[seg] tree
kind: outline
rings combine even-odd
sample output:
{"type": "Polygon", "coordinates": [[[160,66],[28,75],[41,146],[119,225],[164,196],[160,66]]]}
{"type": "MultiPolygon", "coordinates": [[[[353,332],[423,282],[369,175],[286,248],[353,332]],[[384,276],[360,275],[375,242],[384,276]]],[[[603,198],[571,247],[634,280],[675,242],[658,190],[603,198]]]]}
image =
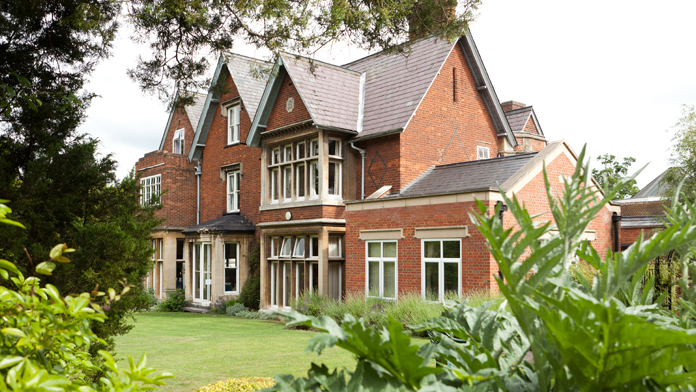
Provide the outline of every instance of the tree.
{"type": "Polygon", "coordinates": [[[632,157],[627,157],[623,158],[623,162],[619,162],[614,155],[606,154],[598,157],[597,159],[603,166],[602,170],[592,169],[592,175],[599,183],[602,189],[609,189],[613,187],[622,180],[629,179],[625,187],[619,192],[618,197],[620,199],[631,197],[639,192],[635,179],[630,179],[628,172],[629,168],[636,160],[632,157]]]}
{"type": "Polygon", "coordinates": [[[159,0],[131,0],[128,8],[137,41],[150,43],[152,57],[148,59],[141,58],[136,68],[129,72],[145,91],[157,92],[162,99],[171,99],[175,92],[206,90],[209,82],[203,77],[208,71],[210,54],[232,49],[236,40],[242,40],[276,54],[282,50],[312,56],[321,48],[340,42],[363,48],[407,51],[408,47],[398,46],[408,38],[435,34],[450,40],[464,34],[481,0],[294,0],[217,1],[159,0]]]}
{"type": "Polygon", "coordinates": [[[544,170],[548,199],[554,223],[534,221],[519,200],[502,195],[517,223],[518,230],[506,229],[498,218],[500,206],[490,212],[482,201],[470,217],[487,241],[489,250],[499,266],[502,276],[495,278],[505,301],[495,309],[492,302],[473,308],[464,303],[448,302],[442,316],[411,327],[414,331],[429,331],[435,344],[420,346],[411,340],[410,334],[395,320],[380,331],[347,314],[341,326],[329,317],[308,317],[295,312],[287,314],[291,325],[306,325],[321,331],[310,339],[307,349],[320,353],[332,345],[348,351],[358,357],[355,370],[333,370],[313,364],[306,377],[279,375],[270,391],[373,390],[415,391],[600,391],[691,390],[696,380],[696,288],[693,284],[696,268],[696,204],[673,202],[666,229],[645,240],[641,238],[624,252],[608,253],[602,258],[582,236],[595,215],[610,202],[632,178],[622,180],[599,196],[591,183],[588,164],[583,164],[584,149],[573,174],[560,195],[551,191],[551,182],[544,170]],[[664,296],[656,297],[652,279],[644,275],[653,258],[673,250],[681,251],[680,266],[684,272],[679,280],[682,296],[675,312],[662,309],[664,296]],[[590,280],[572,274],[564,265],[578,256],[598,273],[590,280]],[[431,367],[432,359],[441,366],[431,367]],[[558,233],[549,238],[552,229],[558,233]]]}
{"type": "Polygon", "coordinates": [[[673,127],[676,132],[672,140],[673,144],[669,161],[671,168],[666,173],[663,179],[666,186],[666,197],[673,197],[680,183],[682,187],[682,196],[690,200],[694,200],[696,193],[696,107],[693,105],[682,105],[682,116],[673,127]]]}

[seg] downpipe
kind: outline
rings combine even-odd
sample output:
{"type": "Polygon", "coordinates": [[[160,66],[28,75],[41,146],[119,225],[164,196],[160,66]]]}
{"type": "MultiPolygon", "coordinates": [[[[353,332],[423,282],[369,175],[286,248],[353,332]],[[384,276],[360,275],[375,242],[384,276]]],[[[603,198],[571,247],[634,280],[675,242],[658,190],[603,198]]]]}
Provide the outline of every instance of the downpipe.
{"type": "Polygon", "coordinates": [[[361,191],[361,200],[365,200],[365,163],[366,151],[367,150],[356,147],[352,141],[350,144],[352,148],[356,150],[361,154],[362,162],[361,166],[362,168],[361,191]]]}
{"type": "Polygon", "coordinates": [[[200,161],[198,161],[198,165],[195,168],[195,173],[197,180],[197,206],[196,225],[200,224],[200,178],[202,171],[200,161]]]}

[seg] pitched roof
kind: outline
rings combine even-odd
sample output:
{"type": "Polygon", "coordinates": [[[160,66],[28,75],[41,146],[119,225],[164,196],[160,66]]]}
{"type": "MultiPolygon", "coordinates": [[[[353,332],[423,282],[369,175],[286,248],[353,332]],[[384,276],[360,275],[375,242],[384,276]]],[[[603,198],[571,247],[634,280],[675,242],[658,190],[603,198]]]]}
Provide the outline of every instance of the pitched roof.
{"type": "Polygon", "coordinates": [[[655,201],[641,202],[622,204],[621,211],[621,215],[625,217],[630,216],[664,216],[665,212],[665,208],[669,207],[669,202],[665,200],[659,200],[655,201]]]}
{"type": "Polygon", "coordinates": [[[192,105],[185,106],[185,110],[194,131],[196,130],[205,104],[206,94],[198,93],[194,93],[194,101],[192,105]]]}
{"type": "Polygon", "coordinates": [[[660,198],[664,196],[667,188],[666,184],[664,184],[662,180],[665,175],[669,169],[663,172],[658,176],[654,179],[629,200],[633,199],[650,198],[660,198]]]}
{"type": "Polygon", "coordinates": [[[185,234],[194,233],[221,232],[255,232],[255,225],[242,216],[238,213],[232,213],[230,214],[225,214],[220,217],[188,228],[181,232],[185,234]]]}
{"type": "Polygon", "coordinates": [[[401,193],[401,196],[409,197],[434,194],[465,193],[488,190],[497,191],[508,180],[523,167],[532,160],[537,153],[519,155],[437,166],[401,193]]]}
{"type": "Polygon", "coordinates": [[[319,61],[284,53],[281,56],[285,68],[297,89],[313,120],[319,126],[330,127],[348,130],[357,131],[360,106],[361,73],[319,61]]]}
{"type": "Polygon", "coordinates": [[[413,41],[406,53],[389,53],[381,52],[344,65],[345,68],[366,74],[363,130],[360,134],[361,137],[399,129],[403,131],[456,43],[434,37],[413,41]]]}
{"type": "Polygon", "coordinates": [[[265,75],[268,70],[272,67],[272,63],[232,53],[225,54],[227,68],[231,75],[238,90],[245,108],[248,112],[249,117],[253,121],[257,109],[268,79],[265,75]]]}
{"type": "Polygon", "coordinates": [[[505,115],[507,119],[511,129],[514,132],[523,132],[525,127],[532,112],[532,106],[522,108],[506,112],[505,115]]]}

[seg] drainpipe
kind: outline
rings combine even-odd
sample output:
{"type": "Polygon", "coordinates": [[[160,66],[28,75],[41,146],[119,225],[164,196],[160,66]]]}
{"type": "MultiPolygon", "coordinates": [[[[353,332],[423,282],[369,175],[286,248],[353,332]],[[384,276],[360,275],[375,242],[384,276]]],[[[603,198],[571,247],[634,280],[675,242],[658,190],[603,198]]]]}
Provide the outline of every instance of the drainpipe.
{"type": "Polygon", "coordinates": [[[200,161],[198,161],[198,165],[195,168],[195,173],[197,180],[197,221],[196,225],[200,224],[200,176],[202,172],[201,167],[200,161]]]}
{"type": "MultiPolygon", "coordinates": [[[[501,201],[496,202],[496,206],[500,205],[499,218],[501,225],[502,227],[503,225],[503,218],[504,212],[508,211],[508,206],[502,203],[504,202],[501,201]]],[[[500,279],[504,282],[504,277],[501,270],[499,270],[498,273],[500,279]]]]}
{"type": "Polygon", "coordinates": [[[365,161],[366,151],[367,150],[356,147],[352,141],[350,144],[352,148],[356,150],[361,154],[362,160],[362,165],[361,163],[362,171],[361,192],[361,200],[365,200],[365,161]]]}
{"type": "Polygon", "coordinates": [[[612,217],[612,223],[614,230],[614,252],[616,252],[620,251],[619,225],[619,223],[622,219],[622,216],[618,215],[617,212],[613,212],[612,217]]]}

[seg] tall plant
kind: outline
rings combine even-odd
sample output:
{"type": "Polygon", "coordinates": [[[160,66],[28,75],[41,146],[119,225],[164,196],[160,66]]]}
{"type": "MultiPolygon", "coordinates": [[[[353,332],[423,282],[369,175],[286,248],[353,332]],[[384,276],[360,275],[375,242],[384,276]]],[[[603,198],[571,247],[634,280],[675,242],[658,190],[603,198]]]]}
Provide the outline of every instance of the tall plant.
{"type": "Polygon", "coordinates": [[[323,331],[310,340],[309,349],[319,352],[333,345],[349,350],[358,357],[357,369],[336,371],[314,365],[306,378],[277,376],[278,385],[270,390],[324,390],[336,387],[367,390],[390,388],[397,390],[495,390],[588,391],[689,389],[694,383],[696,367],[696,292],[690,278],[696,272],[695,251],[686,251],[696,246],[696,206],[688,202],[673,204],[667,228],[648,239],[641,238],[624,252],[609,252],[603,257],[581,237],[589,224],[631,178],[622,180],[601,194],[594,185],[583,149],[572,177],[564,180],[564,187],[557,194],[543,171],[553,222],[543,222],[529,213],[516,197],[503,196],[520,229],[503,228],[496,211],[489,211],[482,202],[470,216],[487,241],[489,249],[499,266],[503,279],[495,278],[506,302],[494,311],[487,303],[475,309],[464,304],[448,303],[443,316],[412,327],[417,330],[429,330],[438,344],[417,347],[394,319],[382,330],[365,327],[362,321],[346,315],[342,326],[325,317],[316,318],[290,313],[291,323],[308,325],[323,331]],[[674,249],[682,249],[682,296],[677,314],[661,308],[663,297],[655,298],[652,282],[641,286],[647,264],[656,257],[674,249]],[[581,275],[573,276],[568,267],[577,256],[599,272],[590,282],[581,275]],[[432,358],[443,366],[431,367],[432,358]],[[454,341],[452,337],[464,339],[465,343],[454,341]]]}

